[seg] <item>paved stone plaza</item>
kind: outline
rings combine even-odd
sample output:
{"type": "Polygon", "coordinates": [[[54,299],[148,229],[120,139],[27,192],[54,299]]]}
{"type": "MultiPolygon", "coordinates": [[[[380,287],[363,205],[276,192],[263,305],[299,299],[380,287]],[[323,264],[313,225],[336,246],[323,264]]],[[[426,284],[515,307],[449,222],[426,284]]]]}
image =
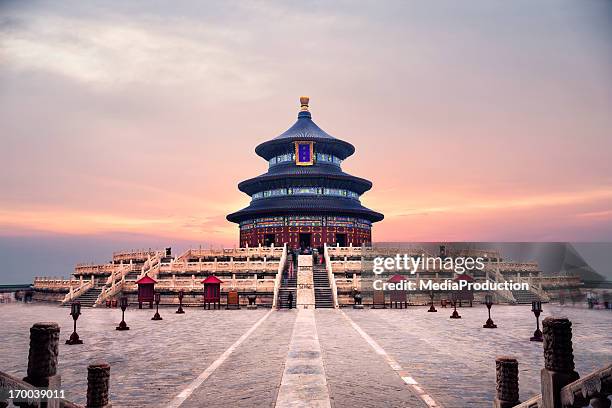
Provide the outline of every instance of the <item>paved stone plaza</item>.
{"type": "MultiPolygon", "coordinates": [[[[487,316],[485,307],[459,308],[462,319],[448,319],[452,310],[438,307],[438,313],[427,313],[423,306],[402,310],[359,310],[271,311],[267,310],[213,311],[187,308],[184,315],[174,314],[175,309],[161,308],[162,321],[151,321],[153,310],[128,308],[125,318],[131,330],[123,332],[114,330],[122,315],[119,309],[84,309],[77,329],[85,344],[76,346],[63,345],[73,329],[69,309],[47,304],[2,304],[0,308],[2,323],[0,327],[0,370],[23,377],[27,368],[29,327],[37,321],[57,321],[61,327],[59,368],[68,398],[80,404],[85,402],[87,363],[101,358],[111,363],[111,390],[113,407],[288,406],[293,398],[309,398],[313,403],[306,406],[363,407],[388,406],[424,407],[433,404],[446,407],[490,407],[495,391],[495,355],[512,355],[519,359],[521,399],[539,393],[539,371],[543,365],[542,344],[528,341],[534,330],[535,320],[528,306],[493,306],[492,316],[499,329],[482,329],[487,316]],[[318,400],[314,394],[326,396],[318,400]]],[[[612,312],[603,310],[590,310],[545,304],[543,316],[567,316],[573,323],[576,370],[583,375],[612,361],[612,312]]]]}

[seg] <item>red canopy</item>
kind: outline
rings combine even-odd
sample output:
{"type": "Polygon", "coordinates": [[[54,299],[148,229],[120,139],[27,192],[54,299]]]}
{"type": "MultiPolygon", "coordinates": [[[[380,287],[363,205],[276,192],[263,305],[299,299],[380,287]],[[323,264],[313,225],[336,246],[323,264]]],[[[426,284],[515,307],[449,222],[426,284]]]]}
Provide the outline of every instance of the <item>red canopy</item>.
{"type": "Polygon", "coordinates": [[[157,281],[147,275],[146,275],[137,281],[136,280],[136,284],[153,284],[157,283],[157,281]]]}
{"type": "Polygon", "coordinates": [[[223,283],[222,281],[215,276],[213,275],[211,275],[202,281],[200,282],[204,284],[223,283]]]}
{"type": "Polygon", "coordinates": [[[470,275],[464,274],[459,274],[455,279],[454,277],[454,281],[464,280],[469,281],[473,281],[474,279],[470,275]]]}
{"type": "Polygon", "coordinates": [[[393,276],[387,281],[393,283],[398,283],[402,281],[407,280],[405,277],[399,274],[397,274],[393,276]]]}

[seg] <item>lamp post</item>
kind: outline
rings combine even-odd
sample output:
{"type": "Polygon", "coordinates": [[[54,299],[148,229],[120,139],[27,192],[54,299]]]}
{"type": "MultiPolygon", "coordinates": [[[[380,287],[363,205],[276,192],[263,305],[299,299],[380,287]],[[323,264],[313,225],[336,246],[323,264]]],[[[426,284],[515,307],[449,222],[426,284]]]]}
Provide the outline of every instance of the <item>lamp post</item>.
{"type": "Polygon", "coordinates": [[[450,318],[455,319],[460,319],[461,317],[457,311],[456,305],[457,303],[457,297],[458,297],[456,292],[453,292],[451,295],[451,300],[454,310],[450,318]]]}
{"type": "Polygon", "coordinates": [[[73,302],[71,305],[71,311],[70,315],[73,317],[74,325],[73,332],[70,337],[65,343],[69,345],[79,344],[83,344],[83,341],[79,337],[76,330],[76,324],[77,320],[81,313],[81,306],[80,302],[73,302]]]}
{"type": "Polygon", "coordinates": [[[151,320],[162,320],[162,318],[159,314],[159,305],[161,297],[159,292],[155,292],[154,299],[155,299],[156,307],[156,312],[152,318],[151,320]]]}
{"type": "Polygon", "coordinates": [[[433,289],[430,293],[431,304],[429,310],[428,308],[428,312],[437,312],[437,310],[434,305],[434,293],[433,289]]]}
{"type": "Polygon", "coordinates": [[[182,303],[184,295],[184,291],[181,289],[178,294],[179,303],[179,307],[177,311],[175,312],[178,314],[183,314],[185,313],[182,307],[182,303]]]}
{"type": "Polygon", "coordinates": [[[116,327],[116,330],[129,330],[129,328],[125,322],[124,318],[125,310],[127,309],[128,305],[128,299],[125,295],[120,298],[120,307],[122,311],[122,320],[119,325],[119,326],[116,327]]]}
{"type": "Polygon", "coordinates": [[[536,329],[534,333],[533,337],[530,338],[530,342],[531,341],[543,342],[542,332],[539,327],[539,318],[542,311],[542,306],[541,301],[532,301],[532,311],[534,314],[536,318],[536,329]]]}
{"type": "Polygon", "coordinates": [[[483,326],[483,328],[497,328],[497,326],[493,321],[491,318],[491,308],[493,304],[493,300],[492,295],[488,294],[486,295],[485,296],[485,304],[488,310],[488,318],[486,322],[483,326]]]}

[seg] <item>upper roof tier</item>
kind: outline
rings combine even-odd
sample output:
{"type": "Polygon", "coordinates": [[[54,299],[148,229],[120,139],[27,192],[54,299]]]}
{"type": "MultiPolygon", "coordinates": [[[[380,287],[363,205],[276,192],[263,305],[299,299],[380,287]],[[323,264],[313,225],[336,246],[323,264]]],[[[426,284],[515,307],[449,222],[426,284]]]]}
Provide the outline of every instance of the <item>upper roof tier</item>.
{"type": "Polygon", "coordinates": [[[305,97],[301,97],[301,111],[299,112],[297,121],[285,132],[271,140],[264,142],[257,146],[255,150],[258,155],[267,160],[280,154],[286,153],[292,146],[292,142],[297,141],[315,141],[318,151],[333,154],[343,160],[353,154],[355,150],[353,145],[330,135],[324,131],[312,120],[312,116],[308,109],[309,98],[305,97]]]}
{"type": "Polygon", "coordinates": [[[371,189],[372,183],[368,180],[345,173],[338,166],[321,164],[315,164],[311,166],[297,166],[293,164],[279,165],[265,173],[253,178],[242,181],[238,185],[239,190],[249,195],[268,189],[288,187],[303,187],[314,186],[334,188],[345,188],[355,192],[361,194],[371,189]]]}

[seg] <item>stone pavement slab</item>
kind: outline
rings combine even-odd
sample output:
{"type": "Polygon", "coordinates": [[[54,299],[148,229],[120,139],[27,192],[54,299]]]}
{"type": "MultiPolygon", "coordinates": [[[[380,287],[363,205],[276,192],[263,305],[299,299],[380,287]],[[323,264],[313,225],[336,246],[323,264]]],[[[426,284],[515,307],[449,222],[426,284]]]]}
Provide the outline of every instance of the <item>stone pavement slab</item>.
{"type": "Polygon", "coordinates": [[[281,380],[285,360],[287,356],[292,330],[297,313],[295,310],[274,311],[214,372],[181,406],[181,408],[212,407],[270,407],[274,405],[281,380]]]}
{"type": "Polygon", "coordinates": [[[315,320],[315,309],[298,309],[297,316],[293,330],[289,351],[286,360],[280,388],[276,404],[276,408],[302,407],[307,408],[325,408],[330,407],[330,400],[327,385],[325,370],[323,364],[315,320]]]}
{"type": "Polygon", "coordinates": [[[231,311],[221,310],[203,310],[199,308],[185,308],[185,315],[175,314],[175,308],[160,308],[161,321],[151,321],[154,310],[129,308],[126,312],[126,321],[131,330],[122,332],[114,329],[121,319],[121,309],[82,309],[82,315],[78,321],[78,333],[85,344],[71,346],[63,344],[72,331],[73,320],[69,315],[70,309],[51,304],[28,304],[16,303],[0,305],[0,315],[3,321],[0,327],[0,367],[10,374],[22,377],[26,375],[29,343],[29,328],[37,321],[54,321],[59,323],[61,328],[60,336],[59,369],[68,399],[81,404],[85,403],[87,384],[87,365],[94,360],[105,360],[111,364],[111,380],[110,389],[113,405],[119,407],[141,407],[162,406],[176,395],[184,386],[192,381],[257,321],[269,311],[264,309],[231,311]]]}
{"type": "Polygon", "coordinates": [[[316,316],[317,328],[325,366],[332,404],[334,408],[349,407],[425,407],[427,406],[417,397],[391,367],[387,363],[381,355],[376,353],[342,315],[339,310],[332,310],[318,309],[316,316]]]}
{"type": "MultiPolygon", "coordinates": [[[[495,393],[495,355],[512,355],[518,359],[520,394],[523,400],[540,392],[539,372],[543,365],[542,344],[528,341],[535,328],[535,320],[529,306],[493,306],[492,315],[498,329],[482,329],[487,316],[485,306],[478,305],[473,308],[459,308],[462,319],[449,319],[452,310],[439,308],[439,313],[426,313],[427,307],[413,307],[401,310],[310,310],[315,319],[305,319],[294,340],[310,342],[308,347],[290,349],[289,345],[294,333],[297,310],[273,311],[208,377],[197,391],[208,403],[198,401],[192,406],[274,406],[283,373],[323,374],[330,404],[334,407],[424,406],[391,366],[386,356],[390,356],[437,402],[446,407],[490,407],[495,393]],[[351,324],[356,323],[387,355],[379,354],[351,324]],[[311,363],[322,359],[323,368],[311,363]]],[[[0,369],[18,377],[24,377],[27,368],[29,329],[37,321],[56,321],[61,326],[59,368],[67,397],[81,404],[85,403],[87,364],[93,360],[107,360],[111,365],[111,401],[117,407],[152,407],[165,406],[252,328],[270,310],[211,311],[187,307],[185,315],[176,315],[173,308],[160,308],[163,321],[151,321],[154,310],[129,308],[125,316],[131,331],[121,332],[114,330],[122,315],[119,309],[84,309],[78,323],[78,331],[85,344],[70,346],[63,344],[73,330],[69,309],[47,304],[0,304],[0,369]]],[[[543,316],[567,316],[573,324],[575,364],[581,376],[612,362],[612,312],[545,304],[543,316]]],[[[318,387],[324,385],[321,377],[306,377],[318,387]]]]}
{"type": "MultiPolygon", "coordinates": [[[[542,343],[529,342],[535,328],[535,319],[528,306],[492,306],[492,317],[498,329],[487,329],[481,328],[487,318],[487,309],[481,305],[473,307],[457,308],[463,319],[448,319],[453,310],[438,308],[438,313],[426,313],[427,307],[413,307],[402,310],[371,310],[359,311],[350,309],[345,311],[355,322],[403,366],[407,368],[422,387],[446,408],[459,407],[490,407],[495,393],[495,357],[499,355],[515,356],[519,362],[519,385],[521,401],[540,393],[540,370],[543,366],[542,343]]],[[[548,316],[566,316],[573,322],[574,348],[576,368],[580,374],[584,375],[612,361],[612,339],[609,335],[609,329],[612,325],[612,313],[545,304],[542,319],[548,316]]]]}

